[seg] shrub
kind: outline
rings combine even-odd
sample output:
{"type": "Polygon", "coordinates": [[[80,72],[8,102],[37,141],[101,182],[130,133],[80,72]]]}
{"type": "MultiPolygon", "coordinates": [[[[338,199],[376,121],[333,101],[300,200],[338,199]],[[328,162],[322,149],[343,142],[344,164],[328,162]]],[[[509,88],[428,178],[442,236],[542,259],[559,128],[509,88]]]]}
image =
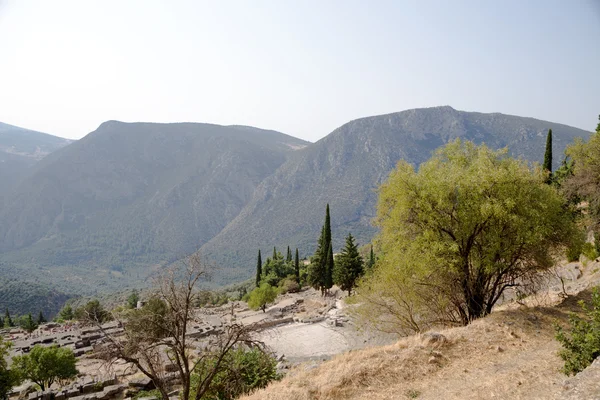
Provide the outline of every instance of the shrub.
{"type": "Polygon", "coordinates": [[[279,282],[279,289],[278,289],[280,294],[291,293],[295,293],[299,291],[300,287],[298,283],[296,282],[295,277],[289,277],[279,282]]]}
{"type": "Polygon", "coordinates": [[[596,259],[598,255],[596,251],[595,247],[592,243],[586,242],[582,247],[581,252],[584,256],[590,260],[592,260],[596,259]]]}
{"type": "MultiPolygon", "coordinates": [[[[220,369],[215,376],[208,391],[201,399],[211,399],[227,400],[234,399],[242,395],[267,386],[271,381],[280,379],[279,375],[276,371],[276,366],[277,362],[275,358],[258,348],[249,348],[241,346],[232,350],[227,353],[220,369]]],[[[212,365],[216,362],[215,357],[208,357],[204,362],[197,366],[196,371],[192,376],[191,386],[193,389],[204,376],[200,371],[210,371],[213,369],[204,367],[212,365]]],[[[190,398],[195,398],[195,393],[192,389],[190,392],[190,398]]]]}
{"type": "Polygon", "coordinates": [[[255,310],[262,309],[264,313],[266,309],[266,304],[273,302],[277,296],[277,292],[275,288],[266,283],[262,283],[260,287],[253,290],[250,294],[248,301],[248,305],[251,309],[255,310]]]}
{"type": "Polygon", "coordinates": [[[596,287],[592,294],[591,310],[588,308],[583,301],[579,303],[586,316],[582,318],[575,314],[571,314],[569,321],[571,328],[567,333],[562,327],[557,326],[556,339],[562,344],[563,348],[558,354],[565,362],[564,366],[561,371],[568,375],[573,375],[581,371],[593,362],[596,357],[600,356],[600,293],[596,287]]]}

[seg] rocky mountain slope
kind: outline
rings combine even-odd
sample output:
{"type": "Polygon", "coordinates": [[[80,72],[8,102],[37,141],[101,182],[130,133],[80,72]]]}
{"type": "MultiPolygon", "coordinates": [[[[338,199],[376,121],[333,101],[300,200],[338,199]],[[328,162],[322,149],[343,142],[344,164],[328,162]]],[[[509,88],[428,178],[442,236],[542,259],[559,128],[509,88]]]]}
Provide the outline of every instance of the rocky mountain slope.
{"type": "Polygon", "coordinates": [[[118,287],[141,279],[149,273],[153,264],[168,262],[194,251],[224,228],[239,212],[251,198],[257,185],[274,172],[295,149],[306,146],[307,142],[276,132],[247,127],[188,123],[172,124],[128,123],[110,121],[103,124],[95,131],[56,154],[44,158],[8,198],[0,213],[0,246],[4,261],[12,266],[5,274],[36,277],[46,271],[47,279],[75,288],[85,288],[89,291],[118,287]]]}
{"type": "Polygon", "coordinates": [[[313,253],[324,216],[326,203],[330,203],[335,252],[342,246],[344,237],[350,232],[363,244],[369,241],[375,232],[371,222],[375,215],[376,189],[401,158],[416,165],[428,159],[436,148],[457,138],[483,143],[493,148],[507,147],[512,155],[539,162],[543,159],[547,130],[553,128],[555,168],[560,164],[565,147],[576,137],[588,137],[590,133],[564,125],[528,118],[499,114],[487,114],[458,111],[448,106],[423,109],[415,109],[392,114],[363,118],[347,123],[316,143],[296,153],[273,174],[258,186],[251,200],[227,227],[202,247],[202,251],[221,265],[238,269],[240,278],[250,278],[258,248],[269,251],[274,245],[284,249],[288,245],[299,248],[302,257],[313,253]]]}

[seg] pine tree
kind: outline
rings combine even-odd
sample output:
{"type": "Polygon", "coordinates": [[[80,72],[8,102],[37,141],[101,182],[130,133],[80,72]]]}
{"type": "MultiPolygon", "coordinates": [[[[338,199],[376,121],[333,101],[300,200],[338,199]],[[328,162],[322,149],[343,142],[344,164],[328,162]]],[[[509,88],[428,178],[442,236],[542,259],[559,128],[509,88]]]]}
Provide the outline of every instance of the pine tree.
{"type": "Polygon", "coordinates": [[[37,324],[40,325],[47,322],[47,321],[44,316],[42,312],[43,311],[40,311],[37,320],[37,324]]]}
{"type": "Polygon", "coordinates": [[[287,251],[286,262],[290,263],[291,261],[292,263],[292,254],[289,246],[288,244],[287,251]]]}
{"type": "Polygon", "coordinates": [[[547,138],[544,159],[543,168],[548,174],[547,178],[546,183],[551,183],[552,179],[552,129],[549,129],[547,136],[547,138]]]}
{"type": "MultiPolygon", "coordinates": [[[[345,247],[336,259],[334,270],[334,283],[339,286],[343,290],[347,290],[349,295],[351,295],[351,290],[355,285],[357,280],[363,273],[363,260],[359,253],[357,244],[355,244],[353,236],[349,234],[346,239],[345,247]]],[[[372,248],[371,250],[371,256],[373,256],[372,248]]]]}
{"type": "Polygon", "coordinates": [[[277,254],[276,247],[274,246],[272,258],[273,261],[277,260],[278,256],[277,254]]]}
{"type": "Polygon", "coordinates": [[[6,328],[14,327],[15,326],[13,321],[10,315],[8,308],[7,308],[5,312],[4,323],[3,327],[4,326],[6,328]]]}
{"type": "Polygon", "coordinates": [[[256,287],[259,287],[262,276],[262,264],[261,253],[260,248],[258,252],[256,271],[256,277],[255,281],[256,287]]]}
{"type": "Polygon", "coordinates": [[[299,255],[298,248],[296,248],[295,255],[294,267],[295,271],[296,282],[299,284],[300,284],[300,272],[299,259],[299,255]]]}
{"type": "Polygon", "coordinates": [[[27,316],[22,319],[22,328],[29,333],[33,332],[37,327],[37,325],[34,321],[30,312],[27,316]]]}

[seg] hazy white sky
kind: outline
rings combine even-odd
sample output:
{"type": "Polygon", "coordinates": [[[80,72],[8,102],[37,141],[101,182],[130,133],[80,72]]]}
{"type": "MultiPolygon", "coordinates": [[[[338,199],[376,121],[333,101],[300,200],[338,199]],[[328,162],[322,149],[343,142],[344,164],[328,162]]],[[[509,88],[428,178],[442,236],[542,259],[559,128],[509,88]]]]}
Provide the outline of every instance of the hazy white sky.
{"type": "Polygon", "coordinates": [[[391,1],[309,0],[181,1],[87,0],[59,1],[0,0],[0,121],[69,138],[81,138],[106,120],[172,122],[189,121],[247,125],[278,130],[313,142],[351,119],[419,107],[449,105],[462,110],[506,113],[539,118],[593,130],[600,112],[600,0],[555,0],[391,1]]]}

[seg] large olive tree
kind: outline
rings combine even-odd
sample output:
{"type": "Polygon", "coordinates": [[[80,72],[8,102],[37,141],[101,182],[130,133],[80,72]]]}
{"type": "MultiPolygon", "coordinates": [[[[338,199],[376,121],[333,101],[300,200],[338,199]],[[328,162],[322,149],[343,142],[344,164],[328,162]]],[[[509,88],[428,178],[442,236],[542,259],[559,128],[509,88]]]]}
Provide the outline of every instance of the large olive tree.
{"type": "Polygon", "coordinates": [[[544,184],[545,174],[539,166],[531,167],[524,161],[508,157],[505,150],[497,151],[465,141],[457,140],[438,150],[430,160],[421,165],[418,171],[406,162],[401,162],[380,189],[377,222],[381,230],[377,240],[381,253],[376,269],[360,283],[357,291],[362,313],[381,329],[389,331],[419,331],[433,323],[467,324],[474,319],[488,314],[507,288],[525,285],[541,271],[549,269],[554,263],[552,250],[566,244],[575,229],[571,214],[566,212],[564,200],[552,186],[544,184]]]}

